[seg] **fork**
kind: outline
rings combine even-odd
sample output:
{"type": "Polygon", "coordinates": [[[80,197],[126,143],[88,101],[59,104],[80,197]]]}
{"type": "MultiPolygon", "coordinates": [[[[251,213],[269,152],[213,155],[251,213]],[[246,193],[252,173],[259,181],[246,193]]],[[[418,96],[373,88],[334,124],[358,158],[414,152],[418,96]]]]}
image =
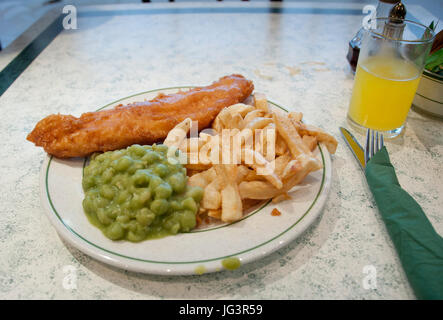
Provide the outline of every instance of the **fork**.
{"type": "Polygon", "coordinates": [[[378,132],[376,130],[374,135],[374,130],[372,130],[368,128],[367,130],[366,137],[366,144],[364,152],[365,163],[365,167],[366,166],[368,162],[374,155],[376,153],[384,146],[384,141],[383,134],[378,132]]]}

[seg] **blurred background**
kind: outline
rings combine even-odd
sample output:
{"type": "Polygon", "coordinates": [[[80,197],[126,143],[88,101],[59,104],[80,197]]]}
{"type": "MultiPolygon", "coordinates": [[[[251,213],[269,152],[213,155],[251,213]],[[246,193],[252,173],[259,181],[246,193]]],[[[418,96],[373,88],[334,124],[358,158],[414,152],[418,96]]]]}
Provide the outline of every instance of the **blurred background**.
{"type": "MultiPolygon", "coordinates": [[[[0,42],[3,49],[11,43],[25,31],[36,21],[55,6],[62,4],[84,5],[110,4],[133,3],[142,3],[142,0],[0,0],[0,42]]],[[[407,6],[411,4],[420,5],[435,16],[442,20],[443,12],[443,0],[404,0],[403,3],[407,6]]],[[[284,0],[288,2],[316,2],[339,3],[354,3],[363,5],[370,4],[377,5],[378,0],[313,0],[309,1],[305,0],[284,0]]],[[[175,2],[201,2],[216,1],[218,0],[175,0],[175,2]]],[[[169,0],[151,0],[151,3],[169,2],[169,0]]],[[[242,0],[223,0],[226,2],[238,2],[242,0]]],[[[260,2],[268,0],[249,0],[252,2],[260,2]]],[[[145,3],[146,7],[151,4],[145,3]]]]}

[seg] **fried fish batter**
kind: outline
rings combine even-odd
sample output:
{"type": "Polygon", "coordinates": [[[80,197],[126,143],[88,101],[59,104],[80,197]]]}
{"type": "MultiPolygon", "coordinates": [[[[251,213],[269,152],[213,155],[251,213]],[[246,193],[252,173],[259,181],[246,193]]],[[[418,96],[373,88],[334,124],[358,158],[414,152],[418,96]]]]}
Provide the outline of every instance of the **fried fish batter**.
{"type": "Polygon", "coordinates": [[[133,144],[149,144],[160,141],[165,138],[171,129],[186,118],[198,121],[199,130],[208,127],[220,111],[225,107],[244,101],[252,92],[254,87],[252,82],[239,75],[229,75],[221,78],[209,86],[195,88],[188,91],[168,95],[160,94],[151,101],[139,102],[126,105],[120,105],[112,109],[82,114],[80,118],[69,115],[63,115],[59,114],[51,115],[39,121],[33,131],[27,136],[28,140],[43,148],[46,152],[59,158],[82,157],[98,151],[108,151],[124,148],[133,144]]]}

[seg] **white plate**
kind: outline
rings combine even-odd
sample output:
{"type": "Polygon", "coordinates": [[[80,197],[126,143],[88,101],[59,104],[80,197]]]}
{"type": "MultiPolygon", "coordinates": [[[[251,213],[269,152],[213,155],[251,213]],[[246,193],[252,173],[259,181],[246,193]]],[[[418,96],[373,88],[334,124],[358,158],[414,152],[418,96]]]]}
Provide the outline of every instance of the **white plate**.
{"type": "MultiPolygon", "coordinates": [[[[105,237],[99,229],[90,224],[82,208],[83,193],[82,186],[82,173],[85,162],[83,158],[63,160],[48,156],[42,165],[40,181],[42,203],[51,222],[61,237],[69,243],[86,254],[103,262],[124,269],[138,272],[170,275],[195,274],[202,271],[211,272],[223,270],[222,260],[229,257],[237,257],[242,265],[261,258],[277,250],[296,238],[319,216],[327,198],[331,181],[331,164],[330,155],[325,146],[321,145],[315,153],[323,161],[324,169],[311,173],[304,181],[301,188],[291,193],[294,198],[277,204],[264,203],[241,220],[232,224],[220,226],[138,243],[123,241],[113,241],[105,237]],[[281,213],[280,217],[271,215],[272,208],[277,208],[281,213]]],[[[118,100],[102,108],[111,108],[116,105],[151,99],[160,92],[167,93],[176,92],[179,88],[165,88],[142,93],[118,100]]],[[[282,108],[275,103],[269,102],[275,107],[282,108]]]]}

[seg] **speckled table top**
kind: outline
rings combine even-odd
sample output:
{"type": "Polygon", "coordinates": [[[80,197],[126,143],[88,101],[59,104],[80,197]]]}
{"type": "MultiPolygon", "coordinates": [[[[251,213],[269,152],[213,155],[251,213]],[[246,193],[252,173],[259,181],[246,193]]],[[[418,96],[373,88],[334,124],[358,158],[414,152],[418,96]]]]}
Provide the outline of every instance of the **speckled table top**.
{"type": "MultiPolygon", "coordinates": [[[[274,3],[198,3],[106,6],[79,8],[78,30],[62,30],[0,97],[1,178],[0,251],[0,299],[310,299],[415,299],[395,251],[358,165],[339,135],[338,126],[348,127],[345,118],[354,79],[345,60],[348,42],[359,28],[363,15],[358,5],[274,3]],[[254,81],[256,89],[267,94],[269,98],[291,109],[303,112],[307,121],[323,128],[337,137],[340,143],[333,159],[333,180],[330,195],[321,218],[293,243],[259,261],[245,265],[237,270],[194,276],[167,277],[133,273],[111,267],[89,257],[61,240],[47,218],[40,203],[39,172],[46,153],[25,140],[26,136],[40,119],[51,113],[80,114],[122,97],[154,88],[183,85],[204,85],[226,74],[240,73],[254,81]],[[376,284],[369,287],[364,285],[368,265],[376,271],[376,284]],[[266,8],[270,6],[292,10],[274,10],[269,13],[237,8],[266,8]],[[75,275],[75,285],[66,286],[67,274],[75,275]],[[204,8],[196,11],[177,10],[181,8],[204,8]],[[153,14],[151,8],[164,10],[153,14]]],[[[443,181],[443,122],[410,111],[404,135],[387,143],[388,148],[400,182],[421,205],[437,231],[443,235],[442,191],[443,181]]],[[[417,8],[417,16],[426,17],[426,12],[417,8]]]]}

